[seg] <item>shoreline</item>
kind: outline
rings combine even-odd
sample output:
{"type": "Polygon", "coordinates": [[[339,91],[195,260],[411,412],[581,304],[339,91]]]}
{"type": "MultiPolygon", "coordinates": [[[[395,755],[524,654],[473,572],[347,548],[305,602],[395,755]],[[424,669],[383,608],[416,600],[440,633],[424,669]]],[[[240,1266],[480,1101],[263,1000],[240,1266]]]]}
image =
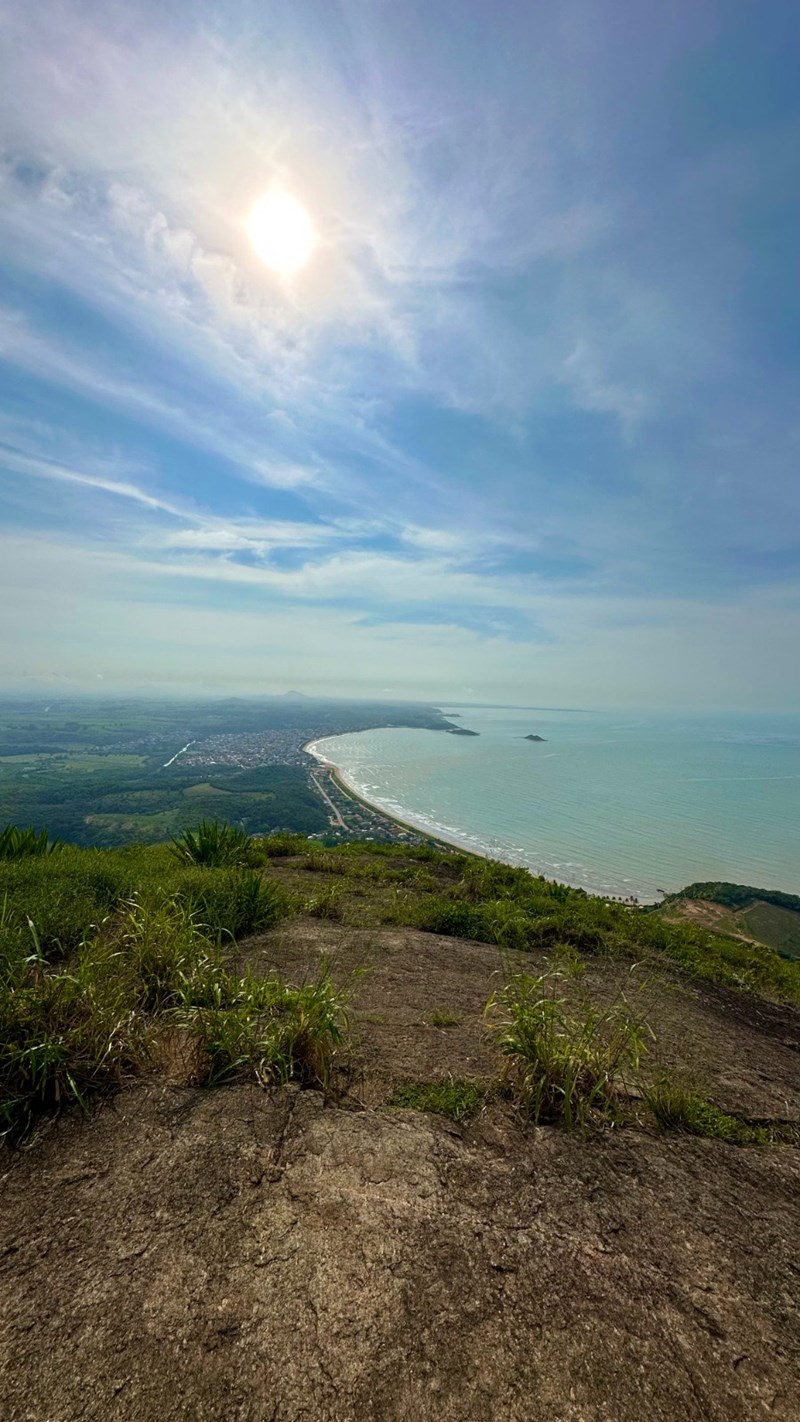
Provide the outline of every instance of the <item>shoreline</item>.
{"type": "MultiPolygon", "coordinates": [[[[369,800],[363,793],[349,782],[340,767],[313,749],[318,741],[311,741],[303,745],[303,751],[312,756],[321,767],[329,771],[341,790],[371,811],[380,815],[405,830],[423,835],[434,843],[440,843],[451,849],[485,860],[511,863],[484,849],[478,849],[453,836],[439,830],[435,832],[421,823],[403,819],[386,809],[378,802],[369,800]]],[[[592,897],[618,902],[632,901],[639,907],[645,909],[656,905],[661,902],[660,898],[650,900],[638,895],[632,895],[628,898],[618,893],[601,891],[547,874],[527,864],[512,864],[512,867],[526,869],[531,875],[578,889],[592,897]]],[[[326,740],[336,738],[331,736],[320,738],[326,740]]]]}
{"type": "Polygon", "coordinates": [[[474,856],[490,859],[490,854],[469,847],[462,842],[441,832],[434,833],[429,828],[411,820],[404,820],[396,814],[389,811],[377,802],[368,800],[361,791],[349,782],[339,766],[312,749],[318,742],[312,741],[302,747],[303,751],[312,756],[320,767],[329,771],[341,790],[372,812],[378,814],[404,830],[423,835],[432,841],[474,856]]]}

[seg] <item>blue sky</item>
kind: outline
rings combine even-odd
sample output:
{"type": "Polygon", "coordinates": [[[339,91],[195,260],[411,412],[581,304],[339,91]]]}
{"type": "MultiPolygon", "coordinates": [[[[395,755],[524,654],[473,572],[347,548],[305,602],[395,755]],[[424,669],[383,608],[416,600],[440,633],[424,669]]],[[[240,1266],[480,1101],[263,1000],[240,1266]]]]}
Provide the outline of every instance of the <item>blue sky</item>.
{"type": "Polygon", "coordinates": [[[333,692],[563,704],[790,709],[797,706],[800,638],[800,9],[792,3],[486,0],[231,0],[225,5],[3,0],[0,200],[0,643],[3,683],[13,689],[333,692]],[[259,262],[246,229],[254,202],[274,185],[293,193],[308,209],[320,240],[308,265],[289,278],[259,262]]]}

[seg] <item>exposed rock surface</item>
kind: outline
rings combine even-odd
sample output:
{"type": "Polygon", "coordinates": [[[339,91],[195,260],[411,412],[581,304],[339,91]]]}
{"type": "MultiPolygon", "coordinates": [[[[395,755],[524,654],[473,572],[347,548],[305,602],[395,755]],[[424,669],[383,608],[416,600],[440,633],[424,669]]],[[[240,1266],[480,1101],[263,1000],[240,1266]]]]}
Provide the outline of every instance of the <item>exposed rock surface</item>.
{"type": "MultiPolygon", "coordinates": [[[[800,1226],[800,1152],[790,1147],[759,1149],[626,1129],[584,1139],[555,1128],[530,1129],[497,1104],[467,1127],[380,1104],[403,1076],[485,1075],[494,1069],[482,1029],[481,1007],[498,981],[498,950],[400,929],[366,931],[300,920],[244,947],[251,962],[302,976],[326,950],[339,977],[370,967],[352,980],[362,1065],[339,1106],[291,1087],[269,1094],[248,1086],[204,1090],[153,1082],[131,1087],[89,1122],[65,1117],[19,1153],[0,1156],[0,1417],[10,1422],[447,1422],[796,1422],[800,1379],[797,1242],[800,1226]],[[430,1024],[432,1008],[451,1008],[456,1025],[440,1031],[430,1024]]],[[[729,993],[677,983],[660,997],[656,1025],[665,1054],[703,1064],[721,1103],[756,1116],[799,1113],[796,1013],[729,993]]],[[[593,994],[613,993],[626,965],[597,961],[586,973],[593,994]]]]}
{"type": "Polygon", "coordinates": [[[794,1248],[800,1175],[795,1152],[738,1150],[710,1142],[657,1140],[630,1132],[587,1143],[553,1129],[520,1135],[503,1120],[486,1119],[466,1137],[437,1120],[410,1113],[327,1109],[318,1094],[283,1091],[271,1098],[247,1086],[218,1093],[161,1088],[131,1092],[84,1129],[71,1122],[13,1162],[4,1183],[1,1413],[10,1422],[192,1418],[196,1422],[300,1422],[538,1419],[729,1422],[764,1416],[794,1420],[799,1379],[794,1248]]]}

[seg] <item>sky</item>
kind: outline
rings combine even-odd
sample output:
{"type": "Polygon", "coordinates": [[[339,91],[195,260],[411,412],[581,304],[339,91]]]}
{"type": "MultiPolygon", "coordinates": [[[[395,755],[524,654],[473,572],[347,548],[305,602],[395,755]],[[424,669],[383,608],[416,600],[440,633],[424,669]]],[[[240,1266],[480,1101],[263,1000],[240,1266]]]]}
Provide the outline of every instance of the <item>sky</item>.
{"type": "Polygon", "coordinates": [[[0,0],[0,686],[22,692],[322,693],[608,707],[798,710],[800,698],[800,6],[776,0],[298,0],[191,0],[0,0]],[[293,275],[273,272],[254,251],[247,220],[260,195],[277,188],[304,204],[318,237],[310,261],[293,275]]]}

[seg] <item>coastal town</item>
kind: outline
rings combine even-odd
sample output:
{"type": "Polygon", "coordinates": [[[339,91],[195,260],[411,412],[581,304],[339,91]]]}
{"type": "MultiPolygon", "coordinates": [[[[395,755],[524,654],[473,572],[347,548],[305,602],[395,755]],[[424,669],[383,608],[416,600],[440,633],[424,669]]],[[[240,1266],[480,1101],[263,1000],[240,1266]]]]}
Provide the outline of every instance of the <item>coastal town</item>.
{"type": "MultiPolygon", "coordinates": [[[[428,837],[371,807],[343,785],[332,768],[319,763],[304,747],[315,740],[308,727],[219,734],[192,742],[174,755],[168,764],[178,763],[185,768],[212,768],[222,766],[227,768],[250,769],[269,765],[298,767],[306,771],[309,785],[322,800],[329,820],[329,830],[323,835],[309,836],[339,842],[351,840],[371,840],[409,845],[425,843],[428,837]]],[[[325,726],[316,733],[321,736],[330,733],[325,726]]]]}

